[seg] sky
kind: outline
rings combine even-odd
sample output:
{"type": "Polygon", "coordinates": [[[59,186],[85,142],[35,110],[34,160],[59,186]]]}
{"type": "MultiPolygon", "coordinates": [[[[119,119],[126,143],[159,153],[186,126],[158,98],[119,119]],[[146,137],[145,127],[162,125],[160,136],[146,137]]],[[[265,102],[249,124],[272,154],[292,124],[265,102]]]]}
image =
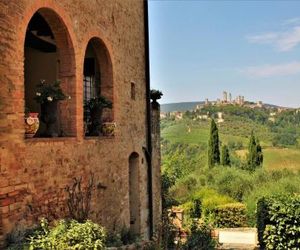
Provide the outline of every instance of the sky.
{"type": "Polygon", "coordinates": [[[150,72],[151,88],[160,90],[164,93],[161,103],[200,101],[205,99],[214,100],[222,97],[222,91],[232,92],[232,96],[243,95],[246,100],[257,101],[289,107],[300,107],[300,0],[290,1],[261,1],[247,0],[233,1],[217,0],[213,1],[195,0],[149,0],[149,28],[150,50],[150,72]]]}

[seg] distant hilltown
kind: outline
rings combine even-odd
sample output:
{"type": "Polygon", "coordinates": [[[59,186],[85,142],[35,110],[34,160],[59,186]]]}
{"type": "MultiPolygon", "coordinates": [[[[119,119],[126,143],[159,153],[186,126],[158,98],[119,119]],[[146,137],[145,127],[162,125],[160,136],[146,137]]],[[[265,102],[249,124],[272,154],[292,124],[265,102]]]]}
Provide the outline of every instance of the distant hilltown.
{"type": "MultiPolygon", "coordinates": [[[[223,91],[223,98],[221,99],[219,98],[215,101],[209,101],[209,99],[207,97],[205,100],[205,105],[246,105],[252,107],[263,107],[263,105],[262,101],[258,101],[255,103],[247,101],[246,101],[244,96],[240,95],[239,95],[234,98],[232,98],[232,94],[225,91],[223,91]]],[[[197,107],[196,108],[197,110],[197,107]]]]}
{"type": "MultiPolygon", "coordinates": [[[[264,108],[269,110],[269,121],[275,122],[275,116],[283,111],[288,110],[295,110],[297,114],[300,110],[300,109],[287,108],[269,104],[265,104],[261,101],[252,102],[254,101],[245,100],[245,96],[239,95],[232,99],[232,94],[225,91],[223,91],[222,99],[220,98],[210,101],[207,97],[204,102],[199,102],[193,106],[193,108],[188,110],[197,112],[197,117],[194,119],[206,120],[210,119],[211,114],[208,112],[202,112],[202,109],[208,106],[218,106],[233,105],[246,107],[254,109],[257,108],[264,108]]],[[[168,117],[173,117],[177,120],[181,120],[185,111],[179,111],[175,110],[170,112],[161,112],[161,119],[168,117]]],[[[223,112],[216,112],[216,118],[218,124],[224,122],[224,116],[223,112]]]]}

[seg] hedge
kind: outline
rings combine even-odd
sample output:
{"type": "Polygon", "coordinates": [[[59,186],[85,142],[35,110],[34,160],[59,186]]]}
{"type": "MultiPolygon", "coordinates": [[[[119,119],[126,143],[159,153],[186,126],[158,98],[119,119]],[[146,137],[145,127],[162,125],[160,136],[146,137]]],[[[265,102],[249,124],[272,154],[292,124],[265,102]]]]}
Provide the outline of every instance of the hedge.
{"type": "Polygon", "coordinates": [[[258,237],[261,249],[299,249],[300,243],[300,195],[294,195],[292,196],[282,196],[263,198],[258,201],[257,208],[257,219],[258,237]]]}
{"type": "Polygon", "coordinates": [[[240,203],[231,203],[227,204],[218,206],[212,210],[212,214],[213,222],[214,226],[221,228],[227,228],[242,227],[247,225],[246,207],[244,204],[240,203]]]}

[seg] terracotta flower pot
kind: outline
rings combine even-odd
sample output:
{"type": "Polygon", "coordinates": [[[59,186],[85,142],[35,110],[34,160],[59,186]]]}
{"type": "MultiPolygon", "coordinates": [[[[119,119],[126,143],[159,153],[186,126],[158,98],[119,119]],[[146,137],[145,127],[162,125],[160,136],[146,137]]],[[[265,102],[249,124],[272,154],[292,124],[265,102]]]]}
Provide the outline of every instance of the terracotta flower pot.
{"type": "Polygon", "coordinates": [[[116,123],[112,122],[104,122],[102,125],[102,132],[103,136],[114,136],[115,129],[116,127],[116,123]]]}
{"type": "Polygon", "coordinates": [[[39,127],[39,122],[38,113],[30,113],[24,118],[25,120],[25,138],[33,138],[36,133],[39,127]]]}

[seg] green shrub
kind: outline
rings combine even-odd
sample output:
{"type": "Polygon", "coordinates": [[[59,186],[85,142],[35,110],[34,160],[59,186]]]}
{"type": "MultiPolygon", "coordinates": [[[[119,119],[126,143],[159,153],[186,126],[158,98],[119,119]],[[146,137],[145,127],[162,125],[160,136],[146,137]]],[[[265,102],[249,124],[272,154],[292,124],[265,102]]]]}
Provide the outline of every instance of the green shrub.
{"type": "Polygon", "coordinates": [[[257,223],[259,235],[260,244],[267,249],[299,249],[300,243],[300,195],[295,195],[293,196],[287,196],[273,197],[266,199],[261,199],[258,204],[257,223]]]}
{"type": "Polygon", "coordinates": [[[208,225],[204,223],[199,223],[198,221],[194,221],[191,227],[191,231],[188,237],[186,242],[183,246],[183,249],[190,250],[206,250],[215,249],[216,244],[215,240],[211,237],[211,232],[212,228],[208,225]]]}
{"type": "Polygon", "coordinates": [[[231,203],[236,201],[235,200],[225,195],[220,194],[216,191],[212,189],[206,188],[202,188],[193,195],[192,199],[194,200],[198,199],[201,200],[202,212],[202,216],[205,217],[209,217],[209,216],[214,208],[220,205],[231,203]]]}
{"type": "Polygon", "coordinates": [[[244,204],[240,203],[229,203],[231,204],[220,205],[213,209],[212,214],[213,222],[216,227],[224,228],[225,227],[229,228],[238,227],[242,227],[247,225],[246,207],[244,204]]]}
{"type": "Polygon", "coordinates": [[[56,250],[65,249],[73,250],[82,249],[105,249],[104,242],[105,242],[106,234],[104,228],[99,225],[92,222],[88,220],[84,223],[80,223],[74,220],[67,221],[65,220],[60,220],[56,222],[54,227],[50,228],[48,224],[47,220],[43,219],[41,222],[41,227],[37,230],[34,233],[30,238],[30,249],[58,249],[56,250]]]}

